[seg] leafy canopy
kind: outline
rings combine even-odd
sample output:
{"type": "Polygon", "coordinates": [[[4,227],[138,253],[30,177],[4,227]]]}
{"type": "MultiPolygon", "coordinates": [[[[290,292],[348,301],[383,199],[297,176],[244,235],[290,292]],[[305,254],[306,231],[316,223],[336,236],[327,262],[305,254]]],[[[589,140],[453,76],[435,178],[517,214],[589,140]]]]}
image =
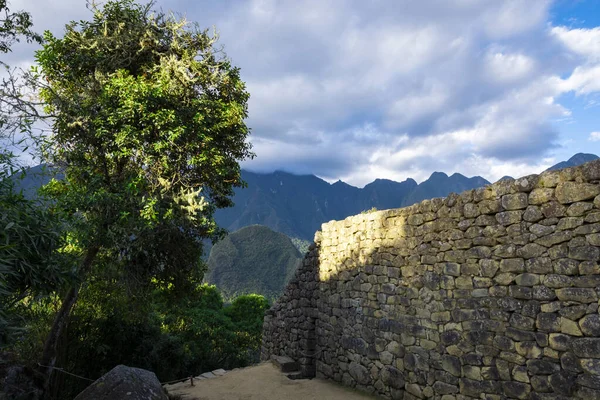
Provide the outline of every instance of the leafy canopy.
{"type": "Polygon", "coordinates": [[[198,263],[202,237],[216,238],[220,233],[212,218],[215,208],[230,206],[234,187],[242,186],[238,161],[252,156],[246,124],[248,94],[236,68],[215,45],[216,38],[183,20],[151,10],[152,4],[140,5],[130,0],[108,1],[102,8],[93,6],[93,20],[69,23],[63,38],[58,38],[46,31],[44,48],[36,53],[41,96],[47,105],[45,111],[54,117],[53,132],[45,146],[45,152],[50,162],[65,168],[65,180],[52,182],[46,189],[62,208],[80,216],[79,238],[83,248],[95,247],[111,249],[130,265],[151,265],[160,272],[176,262],[179,266],[198,263]],[[192,243],[196,251],[177,252],[172,247],[182,243],[192,243]],[[165,246],[152,246],[157,241],[165,246]]]}

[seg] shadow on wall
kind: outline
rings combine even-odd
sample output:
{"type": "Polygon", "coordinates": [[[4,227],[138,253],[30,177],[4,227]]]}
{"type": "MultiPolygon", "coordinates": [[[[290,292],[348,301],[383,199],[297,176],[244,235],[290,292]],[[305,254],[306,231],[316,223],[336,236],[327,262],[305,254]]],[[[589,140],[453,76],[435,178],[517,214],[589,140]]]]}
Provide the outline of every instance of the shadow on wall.
{"type": "Polygon", "coordinates": [[[323,377],[388,398],[491,399],[600,399],[600,317],[597,310],[600,290],[600,184],[600,160],[577,167],[502,182],[442,199],[427,200],[407,208],[363,214],[324,224],[296,276],[265,318],[262,358],[285,354],[300,362],[305,375],[323,377]]]}

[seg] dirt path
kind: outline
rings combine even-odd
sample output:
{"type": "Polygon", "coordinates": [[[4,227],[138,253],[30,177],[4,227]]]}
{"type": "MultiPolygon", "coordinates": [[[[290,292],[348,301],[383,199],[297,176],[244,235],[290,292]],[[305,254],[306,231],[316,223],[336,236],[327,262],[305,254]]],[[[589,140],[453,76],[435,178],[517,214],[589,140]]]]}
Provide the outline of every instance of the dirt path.
{"type": "Polygon", "coordinates": [[[191,387],[189,382],[182,383],[165,387],[171,395],[179,395],[185,400],[282,400],[308,400],[312,399],[349,400],[371,400],[375,398],[370,396],[336,384],[332,382],[318,379],[306,380],[290,380],[270,363],[264,363],[252,367],[231,371],[222,376],[195,382],[195,387],[191,387]]]}

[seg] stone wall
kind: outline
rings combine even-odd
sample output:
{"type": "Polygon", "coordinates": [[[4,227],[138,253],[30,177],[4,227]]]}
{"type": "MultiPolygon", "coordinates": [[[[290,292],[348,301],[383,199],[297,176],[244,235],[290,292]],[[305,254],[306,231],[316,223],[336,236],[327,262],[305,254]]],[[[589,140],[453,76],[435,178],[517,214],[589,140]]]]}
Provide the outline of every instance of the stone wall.
{"type": "Polygon", "coordinates": [[[308,377],[316,367],[316,375],[392,399],[600,399],[600,317],[598,311],[600,288],[600,160],[577,167],[502,182],[442,199],[428,200],[406,208],[363,214],[324,224],[300,271],[265,318],[262,356],[287,355],[301,362],[308,377]]]}
{"type": "Polygon", "coordinates": [[[315,323],[318,316],[317,308],[319,279],[318,272],[318,250],[314,243],[309,249],[302,263],[299,267],[294,277],[285,289],[283,294],[265,315],[263,330],[263,344],[261,352],[261,359],[268,360],[271,355],[286,355],[299,363],[302,372],[305,377],[314,377],[316,371],[315,367],[316,359],[316,332],[315,323]]]}

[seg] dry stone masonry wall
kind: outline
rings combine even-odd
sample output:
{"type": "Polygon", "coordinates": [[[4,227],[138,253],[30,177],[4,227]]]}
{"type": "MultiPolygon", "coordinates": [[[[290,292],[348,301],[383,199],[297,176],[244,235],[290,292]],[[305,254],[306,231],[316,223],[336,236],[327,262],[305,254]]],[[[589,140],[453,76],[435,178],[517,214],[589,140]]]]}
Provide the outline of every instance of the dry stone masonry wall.
{"type": "Polygon", "coordinates": [[[442,199],[428,200],[406,208],[363,214],[324,224],[297,275],[265,318],[262,358],[285,354],[300,361],[306,376],[324,377],[386,398],[459,400],[468,399],[600,399],[600,316],[598,312],[600,289],[600,160],[577,167],[506,181],[442,199]]]}

